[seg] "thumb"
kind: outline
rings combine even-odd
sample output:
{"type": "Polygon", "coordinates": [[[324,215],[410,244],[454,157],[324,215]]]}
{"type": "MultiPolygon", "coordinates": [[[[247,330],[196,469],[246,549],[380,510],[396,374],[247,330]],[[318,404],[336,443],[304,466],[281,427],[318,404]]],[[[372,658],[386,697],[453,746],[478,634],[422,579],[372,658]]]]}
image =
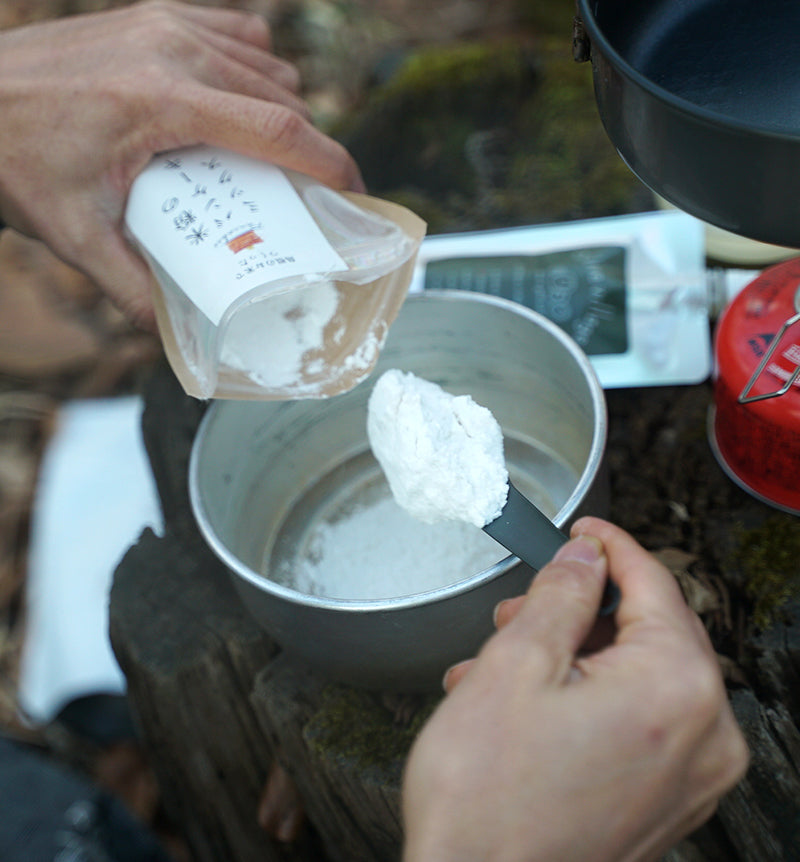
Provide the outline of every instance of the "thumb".
{"type": "Polygon", "coordinates": [[[520,649],[529,649],[541,659],[540,674],[542,681],[566,679],[575,656],[595,624],[608,571],[608,565],[603,544],[594,536],[580,535],[570,540],[559,549],[551,562],[540,570],[513,619],[504,626],[497,636],[515,637],[522,645],[520,649]]]}

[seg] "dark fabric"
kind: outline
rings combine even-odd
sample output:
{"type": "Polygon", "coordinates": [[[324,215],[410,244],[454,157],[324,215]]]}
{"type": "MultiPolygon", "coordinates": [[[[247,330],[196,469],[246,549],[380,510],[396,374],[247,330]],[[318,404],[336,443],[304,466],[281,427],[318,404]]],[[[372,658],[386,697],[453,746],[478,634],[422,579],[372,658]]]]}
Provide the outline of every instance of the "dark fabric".
{"type": "Polygon", "coordinates": [[[0,859],[4,862],[170,862],[170,858],[152,834],[129,814],[118,800],[99,789],[83,777],[66,769],[39,751],[0,736],[0,859]]]}
{"type": "Polygon", "coordinates": [[[56,721],[72,733],[97,745],[106,746],[125,740],[135,739],[135,731],[129,709],[127,699],[124,695],[110,694],[93,694],[74,699],[67,704],[58,715],[56,721]]]}

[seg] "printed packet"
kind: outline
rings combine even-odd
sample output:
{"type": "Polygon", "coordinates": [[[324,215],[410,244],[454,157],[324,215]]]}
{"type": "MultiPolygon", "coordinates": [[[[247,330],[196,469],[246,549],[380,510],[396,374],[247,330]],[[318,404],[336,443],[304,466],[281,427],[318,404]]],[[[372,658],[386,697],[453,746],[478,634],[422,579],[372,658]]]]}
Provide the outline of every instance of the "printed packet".
{"type": "MultiPolygon", "coordinates": [[[[713,287],[727,291],[726,273],[713,278],[705,264],[704,225],[685,213],[659,211],[616,217],[428,237],[422,242],[410,291],[440,288],[471,290],[510,299],[534,309],[562,327],[587,353],[604,388],[695,383],[708,377],[711,367],[710,293],[713,287]]],[[[740,280],[742,286],[754,275],[748,271],[740,280]]]]}
{"type": "Polygon", "coordinates": [[[159,329],[168,359],[187,393],[200,398],[283,399],[327,397],[349,390],[367,376],[377,360],[389,328],[405,298],[416,254],[425,232],[425,224],[406,208],[364,195],[336,192],[302,175],[221,149],[202,146],[158,155],[134,182],[125,215],[127,229],[157,278],[159,289],[154,298],[159,329]]]}

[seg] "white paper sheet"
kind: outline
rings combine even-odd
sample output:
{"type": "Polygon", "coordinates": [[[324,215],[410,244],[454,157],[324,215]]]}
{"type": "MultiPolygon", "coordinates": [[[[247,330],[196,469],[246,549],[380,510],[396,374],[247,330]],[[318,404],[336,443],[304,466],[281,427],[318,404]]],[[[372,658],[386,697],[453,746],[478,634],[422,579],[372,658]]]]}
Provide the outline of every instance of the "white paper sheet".
{"type": "Polygon", "coordinates": [[[147,525],[161,534],[163,525],[156,489],[140,433],[141,398],[129,397],[71,402],[60,410],[58,428],[46,451],[41,468],[31,526],[27,588],[27,623],[22,655],[18,695],[21,718],[35,725],[49,722],[69,701],[81,695],[124,692],[126,683],[112,652],[108,636],[108,595],[114,570],[122,557],[147,525]]]}

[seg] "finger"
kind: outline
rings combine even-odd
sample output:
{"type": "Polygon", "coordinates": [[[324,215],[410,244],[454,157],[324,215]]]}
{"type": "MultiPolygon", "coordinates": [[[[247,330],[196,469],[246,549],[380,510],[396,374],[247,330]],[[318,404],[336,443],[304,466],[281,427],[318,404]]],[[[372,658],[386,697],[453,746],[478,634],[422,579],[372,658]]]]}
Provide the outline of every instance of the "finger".
{"type": "Polygon", "coordinates": [[[272,51],[272,40],[270,28],[266,20],[258,14],[241,10],[205,7],[183,2],[172,2],[168,0],[146,0],[119,9],[65,16],[55,21],[34,24],[44,33],[47,26],[58,28],[61,33],[69,33],[70,37],[99,41],[111,33],[145,34],[149,44],[156,43],[161,34],[171,45],[190,26],[195,30],[203,30],[208,35],[215,33],[266,52],[272,51]]]}
{"type": "Polygon", "coordinates": [[[497,629],[501,629],[511,622],[521,609],[526,599],[525,594],[501,601],[495,608],[493,615],[494,624],[497,629]]]}
{"type": "Polygon", "coordinates": [[[474,659],[468,659],[450,667],[446,672],[443,679],[443,687],[446,693],[450,693],[464,677],[474,663],[474,659]]]}
{"type": "Polygon", "coordinates": [[[299,71],[295,65],[272,54],[214,31],[201,31],[199,35],[205,43],[222,57],[233,61],[268,79],[294,93],[299,93],[301,81],[299,71]]]}
{"type": "Polygon", "coordinates": [[[306,104],[296,93],[299,76],[293,76],[288,72],[284,75],[288,86],[282,80],[253,70],[250,66],[235,60],[218,51],[206,50],[203,60],[193,63],[195,77],[208,86],[232,93],[282,105],[294,111],[307,119],[311,116],[306,104]]]}
{"type": "Polygon", "coordinates": [[[189,88],[184,97],[183,120],[174,114],[175,126],[182,138],[175,146],[201,143],[223,147],[306,174],[335,189],[363,191],[365,187],[356,163],[343,146],[317,129],[309,122],[295,112],[282,105],[266,104],[260,100],[228,94],[206,88],[189,88]]]}
{"type": "Polygon", "coordinates": [[[514,617],[495,637],[517,640],[515,650],[521,661],[529,660],[532,665],[529,673],[543,681],[566,681],[577,652],[595,623],[607,574],[607,561],[600,541],[590,536],[582,536],[571,540],[561,547],[550,563],[541,569],[530,587],[526,599],[514,617]]]}
{"type": "Polygon", "coordinates": [[[289,843],[297,837],[304,819],[304,811],[301,797],[294,782],[281,765],[275,762],[271,768],[257,808],[257,821],[259,826],[274,838],[283,843],[289,843]]]}
{"type": "MultiPolygon", "coordinates": [[[[251,44],[268,51],[272,49],[272,40],[269,25],[263,17],[255,13],[231,9],[202,7],[186,3],[159,2],[148,4],[148,12],[152,14],[177,17],[208,29],[251,44]]],[[[132,7],[133,11],[138,7],[132,7]]]]}
{"type": "Polygon", "coordinates": [[[589,535],[597,537],[605,547],[612,576],[621,590],[622,598],[616,616],[620,628],[639,619],[652,619],[667,618],[672,622],[685,617],[687,607],[675,577],[631,536],[619,527],[601,519],[591,517],[581,519],[574,524],[571,532],[573,536],[589,535]]]}
{"type": "MultiPolygon", "coordinates": [[[[167,62],[166,68],[186,74],[209,86],[262,99],[274,100],[304,114],[307,110],[299,97],[300,75],[296,67],[264,50],[221,33],[188,23],[182,24],[179,33],[165,28],[160,34],[160,43],[154,34],[150,39],[150,50],[167,62]]],[[[135,43],[142,37],[135,33],[128,33],[128,39],[135,43]]],[[[143,31],[143,24],[139,21],[139,26],[143,31]]]]}
{"type": "Polygon", "coordinates": [[[68,263],[79,269],[103,289],[112,301],[132,323],[147,331],[156,331],[156,324],[152,295],[155,284],[151,271],[143,259],[133,251],[124,238],[109,225],[101,224],[96,231],[89,231],[81,238],[81,247],[63,250],[52,244],[55,251],[68,263]]]}

